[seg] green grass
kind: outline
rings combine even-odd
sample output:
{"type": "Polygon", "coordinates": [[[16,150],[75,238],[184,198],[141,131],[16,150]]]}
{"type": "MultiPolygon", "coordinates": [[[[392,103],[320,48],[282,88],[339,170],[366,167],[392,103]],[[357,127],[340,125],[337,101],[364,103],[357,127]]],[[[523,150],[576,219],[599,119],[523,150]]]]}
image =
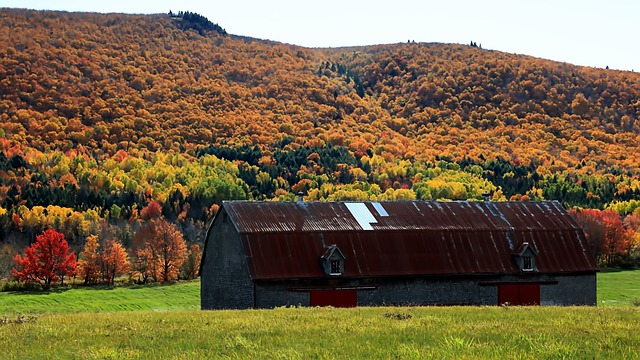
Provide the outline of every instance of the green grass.
{"type": "Polygon", "coordinates": [[[200,285],[199,281],[182,282],[174,285],[140,285],[108,288],[100,287],[93,288],[89,287],[56,289],[45,292],[0,292],[0,314],[31,314],[54,313],[83,312],[153,311],[194,310],[200,308],[200,285]]]}
{"type": "Polygon", "coordinates": [[[640,269],[633,271],[619,271],[599,272],[597,279],[597,288],[598,306],[633,306],[635,301],[640,302],[640,269]]]}
{"type": "Polygon", "coordinates": [[[482,358],[505,359],[634,359],[640,357],[640,335],[637,330],[640,308],[632,307],[613,308],[573,307],[419,307],[415,308],[365,308],[343,309],[319,308],[281,308],[273,310],[142,312],[51,314],[22,318],[10,318],[0,325],[0,348],[4,359],[72,358],[91,359],[207,359],[211,358],[244,359],[379,359],[482,358]]]}
{"type": "Polygon", "coordinates": [[[640,359],[640,332],[636,331],[640,318],[640,307],[606,305],[630,305],[637,296],[640,283],[640,271],[598,273],[598,307],[422,307],[341,309],[321,308],[282,308],[271,310],[199,311],[199,281],[163,286],[138,286],[110,288],[77,288],[40,293],[0,293],[0,359],[36,359],[45,358],[68,359],[207,359],[211,358],[240,359],[331,359],[335,358],[410,359],[443,358],[475,359],[480,358],[505,359],[640,359]]]}

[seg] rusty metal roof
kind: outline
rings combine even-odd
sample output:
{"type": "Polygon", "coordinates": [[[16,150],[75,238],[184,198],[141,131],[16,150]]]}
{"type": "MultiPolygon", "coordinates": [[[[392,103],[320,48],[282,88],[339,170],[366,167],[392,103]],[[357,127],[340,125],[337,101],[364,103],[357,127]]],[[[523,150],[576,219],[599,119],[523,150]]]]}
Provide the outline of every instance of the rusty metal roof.
{"type": "Polygon", "coordinates": [[[346,258],[344,277],[520,273],[513,256],[525,241],[537,251],[536,265],[540,273],[553,273],[595,271],[597,267],[581,229],[558,202],[438,202],[434,201],[372,202],[263,202],[229,201],[223,203],[223,209],[241,236],[250,271],[254,279],[313,278],[323,277],[320,259],[330,245],[337,245],[346,258]]]}

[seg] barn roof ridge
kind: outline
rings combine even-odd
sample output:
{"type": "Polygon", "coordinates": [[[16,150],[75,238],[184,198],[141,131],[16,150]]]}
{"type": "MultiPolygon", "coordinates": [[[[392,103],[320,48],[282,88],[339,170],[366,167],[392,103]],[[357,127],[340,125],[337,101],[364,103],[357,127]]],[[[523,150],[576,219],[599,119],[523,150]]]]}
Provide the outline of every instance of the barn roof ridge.
{"type": "Polygon", "coordinates": [[[498,230],[502,231],[515,230],[539,231],[548,230],[575,230],[579,226],[569,218],[561,204],[556,201],[515,202],[453,201],[414,200],[398,201],[347,201],[325,202],[279,202],[234,200],[223,202],[223,207],[239,233],[293,232],[368,231],[401,231],[434,229],[468,231],[498,230]]]}

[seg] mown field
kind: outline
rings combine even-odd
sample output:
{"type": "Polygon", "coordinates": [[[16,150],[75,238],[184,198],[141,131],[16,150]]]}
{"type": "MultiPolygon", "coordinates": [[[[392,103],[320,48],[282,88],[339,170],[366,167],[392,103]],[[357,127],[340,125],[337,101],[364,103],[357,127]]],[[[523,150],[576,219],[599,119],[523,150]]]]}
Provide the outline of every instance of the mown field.
{"type": "MultiPolygon", "coordinates": [[[[175,285],[86,290],[76,289],[39,294],[0,293],[0,359],[45,358],[122,359],[161,358],[165,359],[252,358],[282,359],[381,358],[419,359],[434,358],[555,359],[640,359],[640,333],[636,330],[640,319],[640,306],[557,307],[427,307],[334,309],[328,308],[282,308],[271,310],[222,311],[198,311],[199,282],[188,282],[175,285]]],[[[599,304],[625,305],[625,301],[631,302],[634,283],[640,285],[640,271],[599,273],[599,304]]]]}
{"type": "Polygon", "coordinates": [[[200,283],[197,281],[183,282],[173,285],[138,285],[125,287],[95,288],[89,287],[66,289],[54,289],[48,292],[10,292],[0,293],[0,314],[41,314],[89,312],[152,311],[196,310],[200,308],[200,283]]]}
{"type": "Polygon", "coordinates": [[[597,279],[598,301],[598,306],[636,306],[640,305],[640,269],[633,271],[618,271],[600,272],[597,279]]]}

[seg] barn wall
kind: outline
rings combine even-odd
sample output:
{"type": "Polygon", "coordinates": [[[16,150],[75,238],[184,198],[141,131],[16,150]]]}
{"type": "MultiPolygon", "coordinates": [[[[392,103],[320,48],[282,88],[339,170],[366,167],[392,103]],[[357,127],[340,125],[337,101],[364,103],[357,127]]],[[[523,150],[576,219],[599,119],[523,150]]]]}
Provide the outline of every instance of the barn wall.
{"type": "MultiPolygon", "coordinates": [[[[479,286],[479,279],[459,279],[451,278],[435,280],[428,279],[403,278],[405,279],[371,279],[364,284],[357,280],[346,280],[334,286],[343,287],[369,286],[374,282],[376,289],[358,290],[358,306],[411,305],[450,305],[454,304],[469,305],[495,305],[497,301],[497,288],[493,286],[479,286]]],[[[298,283],[284,281],[269,281],[256,284],[256,308],[272,308],[280,306],[310,306],[310,293],[306,291],[291,291],[291,289],[300,288],[298,283]]],[[[328,284],[323,284],[319,287],[326,287],[328,284]]]]}
{"type": "MultiPolygon", "coordinates": [[[[540,283],[540,305],[595,305],[596,284],[594,274],[580,275],[563,275],[529,274],[525,276],[494,276],[407,278],[388,278],[370,279],[367,283],[376,285],[375,290],[358,290],[358,306],[386,306],[437,305],[498,305],[498,287],[500,283],[540,283]]],[[[272,308],[280,306],[310,306],[310,293],[303,291],[289,291],[300,286],[294,282],[278,281],[256,283],[256,308],[272,308]]],[[[368,286],[357,280],[345,280],[338,287],[368,286]]]]}
{"type": "Polygon", "coordinates": [[[379,283],[378,289],[358,292],[358,306],[405,305],[493,305],[497,303],[497,288],[493,286],[480,286],[478,280],[466,278],[450,278],[446,280],[421,279],[387,280],[379,283]]]}
{"type": "Polygon", "coordinates": [[[578,305],[596,305],[596,273],[591,274],[569,275],[560,275],[553,277],[558,281],[557,285],[542,285],[540,291],[541,305],[553,305],[557,306],[578,305]]]}
{"type": "Polygon", "coordinates": [[[285,283],[266,283],[256,285],[256,308],[272,308],[282,306],[310,306],[310,297],[308,292],[293,291],[289,291],[289,286],[285,283]]]}
{"type": "Polygon", "coordinates": [[[254,289],[248,268],[240,236],[236,231],[230,221],[224,221],[225,214],[221,214],[222,218],[217,218],[212,228],[208,233],[205,258],[201,272],[201,309],[239,309],[250,308],[254,306],[254,289]]]}

